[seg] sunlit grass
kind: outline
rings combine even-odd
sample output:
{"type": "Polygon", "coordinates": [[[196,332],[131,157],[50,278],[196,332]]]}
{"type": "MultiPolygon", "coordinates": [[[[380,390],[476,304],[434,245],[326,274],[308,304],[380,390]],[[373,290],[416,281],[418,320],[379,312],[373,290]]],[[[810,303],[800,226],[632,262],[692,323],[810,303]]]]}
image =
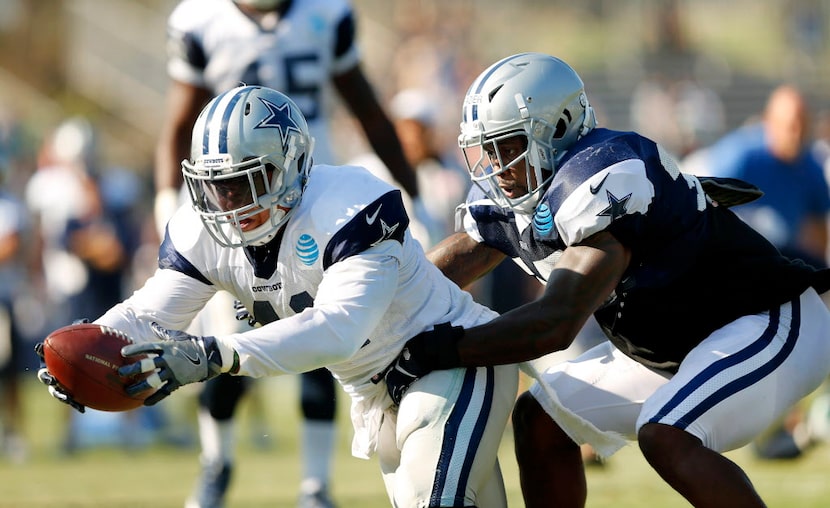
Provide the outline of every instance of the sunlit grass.
{"type": "MultiPolygon", "coordinates": [[[[71,456],[61,455],[60,450],[65,412],[36,382],[29,380],[25,387],[27,434],[30,444],[30,457],[25,463],[16,465],[0,457],[0,507],[180,507],[192,487],[199,469],[197,448],[158,444],[132,449],[111,445],[84,449],[71,456]]],[[[294,507],[300,473],[297,441],[298,425],[297,389],[293,377],[262,381],[255,393],[264,410],[265,431],[256,429],[254,407],[248,399],[240,410],[237,466],[227,508],[294,507]],[[267,437],[268,447],[264,447],[254,437],[267,437]]],[[[830,447],[822,445],[796,461],[758,461],[746,448],[728,455],[743,466],[771,507],[794,508],[816,508],[828,506],[830,459],[830,447]]],[[[617,454],[602,468],[591,467],[588,471],[589,507],[671,508],[689,506],[652,471],[632,444],[617,454]]],[[[345,397],[340,398],[338,452],[334,462],[335,479],[332,492],[342,508],[389,507],[376,462],[355,459],[348,454],[351,435],[345,397]]],[[[522,506],[510,431],[502,443],[501,456],[511,507],[522,506]]],[[[192,419],[193,390],[184,390],[175,394],[165,403],[195,441],[196,429],[192,419]]]]}

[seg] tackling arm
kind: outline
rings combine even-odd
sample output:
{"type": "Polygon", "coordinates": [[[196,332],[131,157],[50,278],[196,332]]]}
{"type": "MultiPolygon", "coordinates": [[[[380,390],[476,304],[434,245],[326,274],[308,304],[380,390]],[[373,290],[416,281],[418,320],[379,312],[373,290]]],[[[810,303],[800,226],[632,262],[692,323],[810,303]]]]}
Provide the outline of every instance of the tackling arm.
{"type": "Polygon", "coordinates": [[[440,269],[444,275],[456,283],[459,287],[464,288],[491,271],[507,257],[504,253],[483,243],[478,242],[468,234],[462,231],[454,234],[446,238],[429,250],[427,254],[428,259],[440,269]]]}
{"type": "Polygon", "coordinates": [[[508,312],[485,324],[465,330],[464,336],[456,343],[461,365],[472,366],[516,363],[533,359],[568,347],[591,314],[601,305],[618,284],[630,260],[631,252],[607,232],[603,231],[593,235],[580,244],[567,247],[551,273],[544,294],[538,299],[508,312]]]}

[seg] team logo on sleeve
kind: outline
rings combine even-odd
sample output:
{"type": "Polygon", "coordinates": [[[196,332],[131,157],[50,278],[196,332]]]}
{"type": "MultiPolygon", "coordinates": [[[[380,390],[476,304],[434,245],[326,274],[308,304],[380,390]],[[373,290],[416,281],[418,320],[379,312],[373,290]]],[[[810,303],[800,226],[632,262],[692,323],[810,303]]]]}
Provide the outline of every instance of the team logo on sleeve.
{"type": "Polygon", "coordinates": [[[382,235],[380,239],[370,244],[373,247],[388,239],[391,239],[396,231],[400,224],[396,223],[390,226],[382,219],[380,219],[380,223],[382,232],[382,235]]]}
{"type": "Polygon", "coordinates": [[[606,193],[609,204],[608,206],[597,214],[597,216],[605,216],[610,217],[611,222],[627,213],[627,204],[632,195],[631,192],[622,198],[618,198],[612,194],[608,189],[606,193]]]}
{"type": "Polygon", "coordinates": [[[320,253],[318,245],[314,239],[309,234],[302,234],[299,238],[295,247],[295,251],[300,261],[305,265],[310,266],[314,264],[319,257],[320,253]]]}

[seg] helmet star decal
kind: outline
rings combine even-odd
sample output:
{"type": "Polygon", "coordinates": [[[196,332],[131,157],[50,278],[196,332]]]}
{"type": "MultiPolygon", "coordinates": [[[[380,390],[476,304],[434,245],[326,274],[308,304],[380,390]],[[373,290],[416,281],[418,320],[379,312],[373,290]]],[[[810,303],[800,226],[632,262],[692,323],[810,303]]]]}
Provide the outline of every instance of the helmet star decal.
{"type": "Polygon", "coordinates": [[[301,130],[295,121],[292,119],[290,106],[287,102],[281,106],[279,106],[261,97],[257,97],[260,101],[269,111],[269,115],[262,120],[254,127],[255,129],[266,128],[277,128],[280,134],[281,144],[285,146],[291,131],[301,135],[301,130]]]}
{"type": "Polygon", "coordinates": [[[627,203],[632,195],[631,193],[619,199],[610,192],[611,191],[606,190],[606,194],[608,199],[609,205],[599,213],[596,216],[609,216],[612,221],[626,214],[627,210],[627,203]]]}

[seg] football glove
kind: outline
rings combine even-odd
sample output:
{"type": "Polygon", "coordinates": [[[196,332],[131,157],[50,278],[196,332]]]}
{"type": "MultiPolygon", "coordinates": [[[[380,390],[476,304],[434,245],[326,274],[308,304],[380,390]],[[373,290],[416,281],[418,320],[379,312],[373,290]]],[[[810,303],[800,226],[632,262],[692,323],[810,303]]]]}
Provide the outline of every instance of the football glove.
{"type": "Polygon", "coordinates": [[[236,320],[241,321],[246,321],[249,326],[253,327],[256,323],[255,319],[240,300],[234,300],[234,304],[235,316],[236,320]]]}
{"type": "Polygon", "coordinates": [[[399,404],[412,383],[433,371],[460,367],[460,360],[456,344],[464,335],[464,328],[459,326],[453,326],[449,323],[443,323],[435,326],[433,330],[423,332],[408,341],[397,358],[386,370],[383,376],[386,382],[387,391],[395,404],[399,404]]]}
{"type": "Polygon", "coordinates": [[[56,378],[49,372],[46,366],[43,349],[44,345],[43,342],[38,342],[35,346],[35,351],[40,360],[40,366],[37,375],[40,382],[47,386],[49,394],[56,399],[81,413],[85,413],[85,406],[76,401],[66,392],[61,389],[56,378]]]}
{"type": "Polygon", "coordinates": [[[236,372],[239,368],[238,354],[233,350],[233,361],[231,365],[223,365],[220,345],[213,336],[194,336],[182,331],[166,329],[153,321],[151,328],[160,341],[132,344],[122,348],[122,355],[128,358],[149,353],[150,357],[122,366],[118,371],[119,375],[127,378],[142,374],[150,374],[142,380],[125,387],[128,394],[135,395],[151,388],[157,388],[156,392],[146,398],[143,405],[153,405],[164,399],[181,386],[214,378],[224,372],[236,372]]]}
{"type": "MultiPolygon", "coordinates": [[[[35,346],[35,350],[40,362],[39,369],[37,375],[39,381],[47,386],[50,395],[60,401],[68,405],[81,413],[85,413],[85,406],[76,401],[66,392],[61,389],[57,380],[48,370],[46,366],[43,349],[45,344],[38,342],[35,346]]],[[[72,325],[91,322],[87,317],[73,320],[72,325]]]]}

